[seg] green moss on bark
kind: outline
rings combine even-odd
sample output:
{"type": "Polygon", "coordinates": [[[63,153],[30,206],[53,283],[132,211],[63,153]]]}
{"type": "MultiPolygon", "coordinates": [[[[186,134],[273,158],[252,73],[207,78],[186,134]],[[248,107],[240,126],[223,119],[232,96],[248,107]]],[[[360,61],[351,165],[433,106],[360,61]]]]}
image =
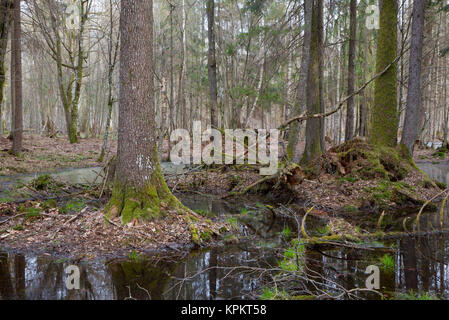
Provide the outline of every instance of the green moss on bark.
{"type": "Polygon", "coordinates": [[[114,183],[112,196],[105,208],[105,217],[109,219],[120,216],[124,225],[134,220],[142,221],[160,218],[166,216],[166,210],[173,210],[179,213],[189,212],[170,191],[165,182],[159,165],[152,175],[150,180],[146,186],[139,188],[130,185],[126,185],[117,181],[114,183]]]}
{"type": "MultiPolygon", "coordinates": [[[[394,147],[397,143],[397,120],[398,116],[397,107],[397,86],[396,63],[394,63],[384,74],[376,79],[375,86],[372,129],[370,136],[371,143],[378,145],[394,147]]],[[[395,0],[383,0],[380,16],[380,28],[378,34],[376,73],[381,73],[396,59],[397,43],[397,13],[395,0]]]]}

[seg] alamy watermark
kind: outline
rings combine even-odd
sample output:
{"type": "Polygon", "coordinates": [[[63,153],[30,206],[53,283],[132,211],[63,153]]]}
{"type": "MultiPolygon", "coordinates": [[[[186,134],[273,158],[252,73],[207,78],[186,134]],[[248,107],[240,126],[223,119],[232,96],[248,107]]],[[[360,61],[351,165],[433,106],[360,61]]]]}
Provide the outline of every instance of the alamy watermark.
{"type": "Polygon", "coordinates": [[[74,265],[70,265],[65,268],[65,272],[67,276],[65,283],[67,290],[79,290],[80,288],[80,272],[79,267],[78,267],[74,265]]]}
{"type": "Polygon", "coordinates": [[[380,11],[379,6],[377,5],[368,5],[365,12],[367,15],[365,24],[367,29],[371,30],[375,29],[377,30],[379,29],[380,11]]]}
{"type": "Polygon", "coordinates": [[[366,288],[372,290],[379,290],[380,288],[380,270],[378,266],[374,265],[369,265],[366,269],[365,274],[369,274],[369,275],[366,280],[365,283],[366,288]]]}
{"type": "Polygon", "coordinates": [[[67,5],[65,12],[65,25],[67,29],[71,31],[75,31],[80,29],[80,24],[81,20],[80,9],[78,5],[78,0],[66,0],[66,7],[67,5]]]}
{"type": "Polygon", "coordinates": [[[253,129],[226,129],[222,131],[208,127],[203,133],[200,121],[193,121],[192,139],[188,130],[184,129],[177,129],[173,131],[170,136],[170,141],[175,143],[170,152],[170,159],[175,164],[199,164],[204,163],[208,165],[215,164],[244,164],[246,159],[248,164],[260,164],[267,167],[260,168],[260,175],[275,175],[278,169],[279,141],[279,129],[273,129],[268,130],[264,129],[255,130],[253,129]]]}

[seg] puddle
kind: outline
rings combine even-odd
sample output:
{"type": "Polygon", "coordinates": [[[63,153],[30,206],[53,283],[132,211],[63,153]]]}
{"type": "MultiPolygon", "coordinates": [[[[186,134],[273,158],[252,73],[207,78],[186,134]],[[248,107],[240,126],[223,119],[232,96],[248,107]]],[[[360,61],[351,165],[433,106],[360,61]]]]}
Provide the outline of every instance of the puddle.
{"type": "MultiPolygon", "coordinates": [[[[44,255],[38,256],[0,251],[0,299],[78,299],[82,300],[129,299],[255,299],[267,288],[273,288],[272,278],[284,256],[279,244],[275,244],[272,236],[278,236],[281,228],[272,228],[267,220],[268,229],[263,234],[239,245],[227,246],[171,256],[148,257],[132,256],[127,260],[77,262],[44,255]],[[67,276],[64,270],[68,265],[76,265],[80,271],[80,290],[68,290],[65,283],[67,276]]],[[[301,279],[292,280],[290,284],[295,290],[295,295],[318,294],[317,288],[324,289],[330,294],[337,295],[341,294],[340,286],[347,289],[364,288],[368,275],[364,273],[368,265],[380,266],[380,291],[389,297],[408,292],[424,292],[449,300],[449,234],[416,237],[405,237],[384,243],[372,243],[371,247],[380,247],[376,249],[330,248],[322,249],[304,249],[300,256],[300,264],[305,276],[314,277],[312,282],[301,279]]],[[[258,207],[255,199],[252,205],[237,202],[229,203],[215,197],[193,195],[180,197],[184,204],[195,210],[212,212],[218,215],[241,213],[242,207],[258,207]]],[[[419,163],[419,167],[435,179],[448,184],[449,164],[419,163]]],[[[424,229],[430,230],[439,227],[439,214],[425,214],[421,223],[424,229]]],[[[377,298],[376,294],[358,293],[359,298],[377,298]]],[[[449,225],[447,208],[444,224],[449,225]]],[[[63,175],[71,180],[71,172],[63,175]]],[[[75,171],[77,176],[84,171],[75,171]]],[[[348,298],[342,294],[341,299],[348,298]]]]}

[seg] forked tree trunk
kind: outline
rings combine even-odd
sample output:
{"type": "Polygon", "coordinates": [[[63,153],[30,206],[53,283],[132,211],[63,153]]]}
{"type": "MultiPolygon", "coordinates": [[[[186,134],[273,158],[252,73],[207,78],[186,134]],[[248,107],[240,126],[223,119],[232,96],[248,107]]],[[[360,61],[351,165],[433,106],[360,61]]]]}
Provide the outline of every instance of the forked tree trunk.
{"type": "Polygon", "coordinates": [[[170,192],[165,182],[161,171],[157,147],[154,104],[153,99],[154,92],[153,77],[153,2],[149,0],[121,0],[120,27],[121,50],[120,61],[120,95],[117,164],[112,197],[105,209],[106,217],[112,217],[121,216],[123,224],[138,219],[145,219],[159,217],[164,213],[160,210],[162,202],[167,207],[182,208],[180,202],[170,192]]]}

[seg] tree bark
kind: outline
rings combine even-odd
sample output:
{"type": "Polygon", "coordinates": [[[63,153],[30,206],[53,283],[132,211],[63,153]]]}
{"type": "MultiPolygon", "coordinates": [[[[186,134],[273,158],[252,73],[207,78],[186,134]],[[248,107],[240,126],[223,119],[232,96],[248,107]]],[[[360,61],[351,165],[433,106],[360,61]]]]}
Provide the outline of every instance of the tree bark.
{"type": "MultiPolygon", "coordinates": [[[[292,116],[299,116],[305,105],[308,79],[308,75],[310,59],[311,23],[312,25],[312,12],[313,0],[304,0],[304,35],[300,71],[300,80],[296,92],[296,99],[292,112],[292,116]]],[[[297,146],[300,139],[300,122],[295,122],[290,126],[288,139],[287,152],[287,159],[295,162],[299,162],[300,156],[297,146]]]]}
{"type": "MultiPolygon", "coordinates": [[[[310,47],[310,59],[308,69],[308,76],[307,93],[306,97],[307,101],[307,108],[308,114],[312,114],[323,113],[324,110],[322,100],[322,47],[323,15],[323,0],[314,0],[312,11],[311,36],[310,47]]],[[[323,137],[323,119],[318,118],[314,119],[308,119],[306,123],[306,144],[303,156],[301,162],[306,164],[323,153],[324,146],[322,145],[323,137]]]]}
{"type": "Polygon", "coordinates": [[[160,217],[163,213],[160,208],[162,204],[167,208],[180,208],[181,204],[171,193],[166,184],[161,171],[158,153],[155,122],[153,71],[153,0],[121,0],[120,29],[121,48],[120,61],[120,95],[117,164],[112,197],[104,210],[107,217],[121,216],[122,222],[127,223],[136,219],[146,219],[160,217]]]}
{"type": "Polygon", "coordinates": [[[208,22],[208,42],[209,47],[208,56],[208,66],[209,88],[210,105],[211,115],[211,125],[217,128],[219,127],[218,118],[218,112],[217,89],[217,70],[215,42],[214,17],[215,19],[215,5],[214,0],[207,0],[207,9],[206,7],[208,22]]]}
{"type": "MultiPolygon", "coordinates": [[[[354,91],[355,81],[356,40],[357,24],[357,0],[350,0],[350,38],[349,42],[348,75],[348,88],[347,92],[349,97],[354,91]]],[[[347,114],[345,136],[345,141],[353,140],[354,134],[354,97],[351,97],[347,103],[347,114]]]]}
{"type": "Polygon", "coordinates": [[[4,88],[6,80],[6,74],[5,61],[7,50],[9,34],[11,21],[12,0],[1,0],[0,3],[0,137],[3,133],[3,119],[2,114],[3,108],[4,92],[4,88]]]}
{"type": "Polygon", "coordinates": [[[413,156],[414,147],[419,128],[419,116],[422,108],[421,93],[421,73],[423,42],[423,33],[425,9],[426,0],[414,0],[413,15],[409,68],[409,78],[407,98],[405,120],[401,143],[407,149],[410,156],[413,156]]]}
{"type": "MultiPolygon", "coordinates": [[[[388,146],[392,147],[397,145],[397,85],[396,62],[384,74],[376,79],[375,84],[373,115],[373,120],[370,137],[370,142],[377,145],[388,146]]],[[[397,0],[381,0],[380,17],[377,47],[376,73],[380,73],[395,60],[397,52],[397,0]]]]}
{"type": "Polygon", "coordinates": [[[22,72],[21,49],[21,23],[20,4],[20,0],[14,0],[13,17],[14,17],[13,24],[14,31],[12,41],[11,60],[14,65],[14,70],[12,82],[12,86],[14,86],[14,129],[13,136],[12,153],[17,156],[19,155],[22,150],[23,121],[22,104],[22,72]]]}

